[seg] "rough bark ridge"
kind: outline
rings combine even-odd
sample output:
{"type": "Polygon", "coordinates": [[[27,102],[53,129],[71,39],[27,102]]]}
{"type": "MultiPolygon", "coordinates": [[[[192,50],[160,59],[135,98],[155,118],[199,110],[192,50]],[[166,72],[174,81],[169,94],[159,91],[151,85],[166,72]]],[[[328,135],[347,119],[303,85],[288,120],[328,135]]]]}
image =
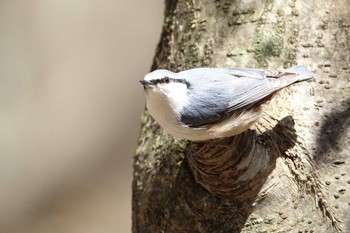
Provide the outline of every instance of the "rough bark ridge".
{"type": "Polygon", "coordinates": [[[235,66],[280,69],[297,63],[306,65],[314,71],[315,77],[312,81],[297,84],[279,93],[265,108],[266,112],[260,121],[250,130],[232,138],[201,143],[192,143],[175,139],[165,133],[146,111],[141,118],[142,128],[134,164],[133,199],[133,232],[320,232],[335,232],[340,229],[350,233],[350,173],[348,168],[350,163],[350,16],[349,0],[340,0],[327,3],[320,1],[284,1],[272,0],[262,1],[248,0],[242,1],[220,0],[167,0],[163,30],[152,68],[165,68],[175,71],[204,66],[217,67],[235,66]]]}

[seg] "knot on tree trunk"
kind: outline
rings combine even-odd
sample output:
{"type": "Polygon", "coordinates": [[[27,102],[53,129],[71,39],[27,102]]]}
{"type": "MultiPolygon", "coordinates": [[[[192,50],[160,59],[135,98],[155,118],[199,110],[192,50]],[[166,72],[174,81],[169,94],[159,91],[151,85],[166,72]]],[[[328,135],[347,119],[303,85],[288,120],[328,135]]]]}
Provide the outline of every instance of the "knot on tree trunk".
{"type": "Polygon", "coordinates": [[[197,182],[209,191],[213,195],[224,199],[241,201],[256,197],[264,184],[268,176],[275,167],[276,159],[295,143],[295,134],[282,133],[285,123],[285,118],[272,129],[259,135],[254,131],[250,130],[233,137],[202,142],[190,142],[187,155],[189,165],[197,182]],[[277,146],[278,144],[283,146],[277,146]]]}

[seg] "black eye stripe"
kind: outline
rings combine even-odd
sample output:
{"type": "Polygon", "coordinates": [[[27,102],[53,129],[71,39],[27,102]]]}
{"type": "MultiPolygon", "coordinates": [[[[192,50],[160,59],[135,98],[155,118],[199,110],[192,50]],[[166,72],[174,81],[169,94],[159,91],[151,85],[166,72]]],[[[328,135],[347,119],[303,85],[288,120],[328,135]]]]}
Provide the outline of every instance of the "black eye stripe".
{"type": "Polygon", "coordinates": [[[154,84],[171,83],[171,82],[176,83],[182,83],[186,85],[188,89],[190,86],[189,82],[185,81],[187,80],[181,79],[176,79],[170,78],[166,76],[160,79],[156,79],[149,81],[154,84]]]}

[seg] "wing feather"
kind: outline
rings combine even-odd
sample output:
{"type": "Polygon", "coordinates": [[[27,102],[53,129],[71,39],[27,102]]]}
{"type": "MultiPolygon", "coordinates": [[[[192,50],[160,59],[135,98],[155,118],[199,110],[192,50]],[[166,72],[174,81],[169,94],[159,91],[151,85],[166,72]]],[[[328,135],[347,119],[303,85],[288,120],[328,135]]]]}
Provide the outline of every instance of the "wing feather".
{"type": "Polygon", "coordinates": [[[180,121],[184,124],[190,127],[201,127],[219,121],[232,114],[236,111],[241,110],[248,106],[258,102],[277,91],[295,82],[305,80],[309,78],[299,77],[298,70],[306,71],[303,66],[296,66],[296,68],[291,68],[284,71],[268,71],[256,69],[244,68],[199,68],[180,72],[182,78],[188,80],[191,85],[190,89],[188,93],[189,99],[189,104],[181,111],[180,121]]]}

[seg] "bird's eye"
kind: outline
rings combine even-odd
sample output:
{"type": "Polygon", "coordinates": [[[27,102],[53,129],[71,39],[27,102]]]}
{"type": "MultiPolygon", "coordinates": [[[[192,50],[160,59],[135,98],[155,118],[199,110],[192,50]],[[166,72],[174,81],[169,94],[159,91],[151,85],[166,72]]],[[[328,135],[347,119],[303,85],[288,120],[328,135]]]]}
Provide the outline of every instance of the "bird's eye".
{"type": "Polygon", "coordinates": [[[164,77],[162,81],[165,83],[169,83],[170,82],[170,78],[168,77],[164,77]]]}

